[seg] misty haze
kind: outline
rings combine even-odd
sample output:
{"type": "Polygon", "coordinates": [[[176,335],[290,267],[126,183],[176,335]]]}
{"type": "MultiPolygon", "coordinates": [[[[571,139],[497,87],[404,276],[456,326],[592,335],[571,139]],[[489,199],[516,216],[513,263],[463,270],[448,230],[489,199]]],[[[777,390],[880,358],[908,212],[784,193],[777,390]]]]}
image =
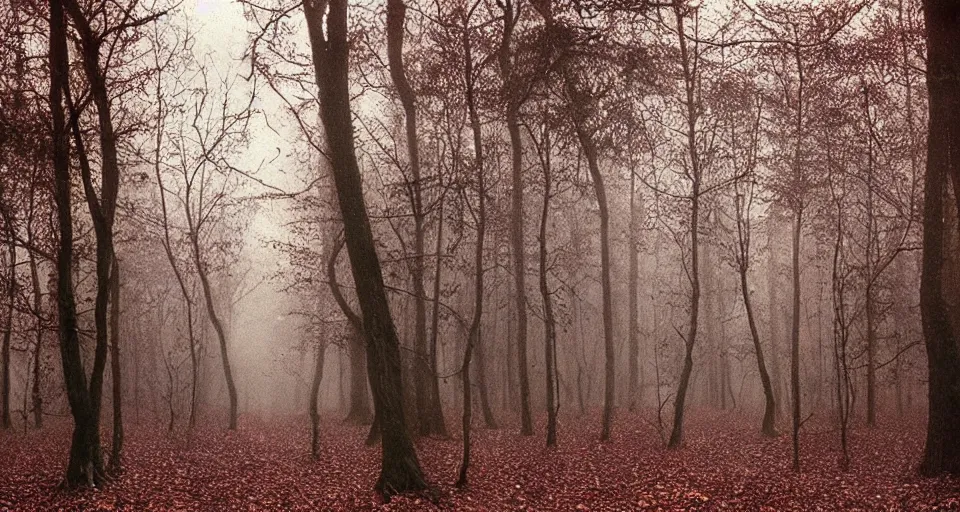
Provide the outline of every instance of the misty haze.
{"type": "Polygon", "coordinates": [[[950,510],[960,507],[960,73],[960,2],[943,0],[0,0],[0,510],[950,510]]]}

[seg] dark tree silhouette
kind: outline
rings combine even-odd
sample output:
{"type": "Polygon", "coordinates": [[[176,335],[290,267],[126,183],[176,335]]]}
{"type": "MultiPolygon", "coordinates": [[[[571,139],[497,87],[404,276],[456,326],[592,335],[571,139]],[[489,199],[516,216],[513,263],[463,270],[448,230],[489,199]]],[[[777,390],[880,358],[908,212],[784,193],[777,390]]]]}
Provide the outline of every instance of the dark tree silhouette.
{"type": "Polygon", "coordinates": [[[955,298],[947,295],[947,282],[955,282],[956,278],[948,273],[957,270],[945,264],[950,240],[957,240],[960,235],[958,216],[960,207],[960,161],[955,157],[960,151],[960,4],[947,0],[925,0],[923,4],[927,34],[927,83],[929,94],[929,127],[924,207],[923,244],[920,302],[929,373],[927,437],[920,472],[925,475],[944,473],[960,474],[960,388],[960,361],[956,330],[955,298]],[[948,204],[951,196],[955,204],[948,204]]]}
{"type": "Polygon", "coordinates": [[[369,372],[382,439],[382,468],[375,487],[387,499],[398,493],[425,489],[426,485],[407,426],[402,404],[402,386],[399,341],[389,308],[379,259],[377,255],[365,203],[353,135],[348,77],[348,59],[347,0],[308,0],[303,5],[310,41],[315,76],[319,91],[321,119],[324,127],[345,234],[346,243],[368,343],[369,372]]]}

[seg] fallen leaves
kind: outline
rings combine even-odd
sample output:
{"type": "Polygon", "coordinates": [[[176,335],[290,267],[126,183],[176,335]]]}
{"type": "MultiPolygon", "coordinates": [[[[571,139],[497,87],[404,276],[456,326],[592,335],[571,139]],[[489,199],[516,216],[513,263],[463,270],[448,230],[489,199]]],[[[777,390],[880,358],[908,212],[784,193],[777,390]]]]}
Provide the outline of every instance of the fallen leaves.
{"type": "Polygon", "coordinates": [[[364,447],[365,429],[336,423],[324,424],[321,455],[315,461],[307,455],[309,440],[307,423],[298,420],[262,422],[246,417],[237,433],[202,427],[188,437],[182,432],[173,437],[144,425],[127,427],[126,472],[104,489],[70,492],[57,488],[66,459],[71,427],[65,423],[37,432],[0,435],[0,510],[72,509],[103,510],[459,510],[469,511],[534,510],[960,510],[960,481],[948,478],[920,479],[915,471],[923,440],[922,426],[893,424],[873,429],[855,429],[851,440],[852,468],[847,474],[838,470],[836,436],[829,425],[811,425],[802,437],[802,474],[791,472],[789,438],[763,439],[751,421],[728,414],[705,412],[692,415],[682,450],[666,451],[639,417],[618,416],[614,438],[609,444],[596,442],[596,417],[566,420],[557,449],[547,449],[540,437],[520,437],[514,429],[476,432],[469,488],[460,490],[453,487],[460,456],[460,440],[422,439],[417,442],[421,461],[435,491],[433,503],[424,496],[401,496],[384,505],[372,490],[379,465],[379,447],[364,447]]]}

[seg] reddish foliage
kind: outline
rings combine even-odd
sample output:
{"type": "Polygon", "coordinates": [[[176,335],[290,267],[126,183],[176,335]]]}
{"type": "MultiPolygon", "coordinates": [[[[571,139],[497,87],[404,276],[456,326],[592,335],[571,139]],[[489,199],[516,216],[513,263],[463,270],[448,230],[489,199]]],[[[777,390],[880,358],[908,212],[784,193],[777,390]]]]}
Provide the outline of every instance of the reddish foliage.
{"type": "Polygon", "coordinates": [[[459,441],[428,439],[418,442],[422,463],[436,490],[436,505],[424,497],[403,496],[384,506],[373,491],[380,449],[364,447],[365,428],[325,424],[321,458],[315,462],[306,455],[309,445],[308,428],[303,422],[263,423],[245,417],[238,433],[209,428],[199,429],[192,439],[168,437],[145,426],[130,425],[127,435],[126,472],[103,491],[64,491],[57,488],[66,458],[69,426],[65,424],[39,432],[0,435],[0,509],[108,509],[143,510],[194,509],[215,510],[405,510],[436,509],[477,510],[681,510],[695,509],[802,510],[909,510],[960,509],[960,481],[951,479],[920,479],[915,470],[922,446],[922,425],[888,425],[875,429],[855,429],[852,440],[853,466],[847,474],[838,469],[836,433],[828,426],[809,426],[802,440],[803,474],[795,475],[790,468],[790,444],[787,436],[772,440],[761,438],[753,422],[735,416],[705,413],[692,416],[683,450],[664,451],[648,425],[623,413],[617,420],[613,442],[597,443],[599,421],[594,416],[562,423],[559,449],[547,450],[541,438],[522,438],[514,430],[476,431],[474,464],[468,490],[457,490],[452,487],[459,461],[459,441]]]}

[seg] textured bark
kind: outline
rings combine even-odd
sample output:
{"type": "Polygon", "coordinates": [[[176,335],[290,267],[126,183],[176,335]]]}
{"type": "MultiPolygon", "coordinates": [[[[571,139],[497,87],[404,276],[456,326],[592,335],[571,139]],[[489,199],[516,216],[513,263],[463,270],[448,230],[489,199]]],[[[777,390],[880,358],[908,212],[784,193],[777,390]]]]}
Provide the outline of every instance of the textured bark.
{"type": "Polygon", "coordinates": [[[320,433],[319,428],[320,418],[318,406],[319,394],[322,381],[326,344],[322,343],[316,347],[315,367],[310,390],[309,415],[311,420],[311,455],[314,459],[318,458],[319,454],[320,433]]]}
{"type": "Polygon", "coordinates": [[[103,481],[103,465],[98,428],[98,415],[94,411],[81,354],[72,279],[73,239],[69,142],[64,103],[69,74],[66,29],[63,0],[50,0],[49,62],[51,77],[49,102],[51,107],[54,184],[59,242],[56,261],[58,310],[61,360],[68,401],[74,421],[74,429],[65,479],[67,487],[100,485],[103,481]]]}
{"type": "MultiPolygon", "coordinates": [[[[0,359],[2,359],[2,380],[0,380],[0,392],[2,392],[2,419],[0,423],[3,429],[10,429],[12,425],[10,409],[10,347],[12,334],[14,306],[16,297],[16,268],[17,260],[16,247],[11,236],[11,241],[8,248],[9,255],[4,262],[9,264],[7,280],[7,307],[5,312],[2,345],[0,349],[0,359]]],[[[12,231],[12,225],[7,228],[12,231]]]]}
{"type": "Polygon", "coordinates": [[[349,257],[368,344],[368,369],[373,391],[375,408],[382,438],[382,465],[376,488],[386,500],[396,493],[425,489],[426,485],[407,426],[402,404],[402,384],[399,340],[389,308],[379,259],[377,255],[364,199],[360,171],[356,156],[351,115],[348,71],[347,0],[308,0],[303,6],[308,30],[315,76],[319,90],[321,118],[325,131],[349,257]]]}
{"type": "Polygon", "coordinates": [[[925,447],[920,469],[921,474],[930,476],[942,473],[960,474],[960,389],[960,357],[958,353],[957,326],[951,322],[951,304],[956,304],[956,297],[946,297],[945,281],[955,282],[956,276],[945,275],[946,237],[956,240],[960,234],[947,232],[948,226],[960,230],[960,222],[956,217],[960,209],[947,206],[952,186],[952,198],[960,207],[960,161],[957,157],[960,152],[960,5],[950,0],[925,0],[923,4],[927,30],[927,82],[929,94],[929,128],[925,190],[921,288],[920,292],[922,321],[929,371],[928,398],[928,421],[925,447]],[[948,212],[954,217],[945,225],[944,218],[948,212]]]}
{"type": "Polygon", "coordinates": [[[120,340],[119,326],[120,314],[120,279],[118,259],[114,258],[112,262],[110,308],[110,349],[113,409],[113,425],[111,455],[108,468],[113,475],[122,472],[122,452],[124,437],[122,414],[122,376],[119,344],[120,340]]]}
{"type": "Polygon", "coordinates": [[[36,320],[36,335],[33,354],[32,377],[32,389],[31,393],[34,422],[34,428],[39,429],[43,427],[43,403],[40,380],[42,373],[41,367],[42,363],[41,354],[42,356],[43,339],[45,331],[43,313],[42,289],[40,283],[36,257],[31,250],[29,256],[29,262],[33,292],[33,307],[36,320]]]}

